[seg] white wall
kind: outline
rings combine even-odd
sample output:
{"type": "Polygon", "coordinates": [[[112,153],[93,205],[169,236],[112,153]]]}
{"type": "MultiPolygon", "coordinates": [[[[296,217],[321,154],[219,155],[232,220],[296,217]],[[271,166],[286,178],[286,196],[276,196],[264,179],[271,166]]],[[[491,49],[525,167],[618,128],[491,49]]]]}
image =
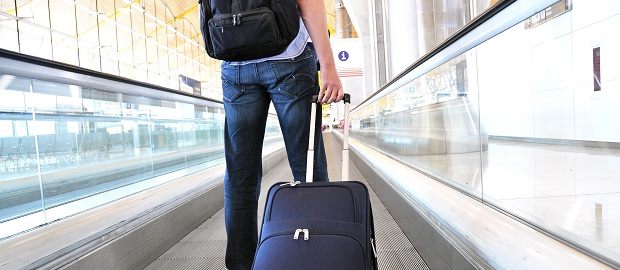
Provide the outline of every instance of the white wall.
{"type": "Polygon", "coordinates": [[[388,80],[390,80],[402,72],[420,57],[418,45],[418,27],[417,18],[416,1],[406,0],[392,0],[386,2],[387,18],[388,18],[386,30],[386,34],[388,38],[386,47],[388,58],[388,80]]]}
{"type": "Polygon", "coordinates": [[[344,91],[351,94],[352,101],[351,102],[352,107],[353,107],[361,103],[364,99],[364,71],[364,52],[362,44],[362,39],[358,38],[347,38],[349,39],[332,38],[331,41],[336,67],[341,77],[340,77],[344,91]],[[341,61],[339,55],[341,51],[346,51],[350,57],[345,61],[341,61]],[[352,72],[358,73],[353,76],[352,72]]]}
{"type": "Polygon", "coordinates": [[[363,70],[365,75],[362,81],[361,91],[359,95],[362,100],[369,96],[379,88],[375,83],[377,74],[373,74],[373,66],[376,59],[373,60],[371,46],[372,48],[373,37],[371,36],[369,6],[369,1],[351,0],[343,0],[348,13],[361,41],[363,51],[363,70]]]}
{"type": "Polygon", "coordinates": [[[587,0],[574,0],[573,10],[537,27],[526,30],[523,24],[520,24],[476,48],[478,68],[478,82],[482,122],[489,135],[595,141],[620,142],[620,36],[617,31],[620,27],[620,0],[598,0],[595,4],[587,0]],[[602,92],[593,92],[592,50],[595,46],[601,48],[601,66],[602,92]]]}

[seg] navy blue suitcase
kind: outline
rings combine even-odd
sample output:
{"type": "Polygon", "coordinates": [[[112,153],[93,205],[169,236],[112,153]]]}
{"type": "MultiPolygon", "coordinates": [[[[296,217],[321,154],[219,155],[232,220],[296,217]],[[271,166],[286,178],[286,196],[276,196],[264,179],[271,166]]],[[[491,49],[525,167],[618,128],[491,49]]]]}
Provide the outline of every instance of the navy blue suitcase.
{"type": "MultiPolygon", "coordinates": [[[[254,270],[275,270],[282,269],[319,270],[374,270],[378,269],[376,255],[373,218],[367,187],[358,181],[340,181],[325,183],[304,183],[296,182],[275,184],[270,188],[267,197],[260,236],[253,266],[254,270]]],[[[345,97],[345,128],[343,154],[343,179],[348,179],[348,110],[350,99],[347,93],[345,97]]],[[[311,126],[308,168],[313,168],[313,150],[314,128],[311,126]]],[[[311,123],[315,121],[316,98],[314,96],[311,123]]],[[[312,170],[307,168],[309,173],[305,179],[312,179],[312,170]]]]}

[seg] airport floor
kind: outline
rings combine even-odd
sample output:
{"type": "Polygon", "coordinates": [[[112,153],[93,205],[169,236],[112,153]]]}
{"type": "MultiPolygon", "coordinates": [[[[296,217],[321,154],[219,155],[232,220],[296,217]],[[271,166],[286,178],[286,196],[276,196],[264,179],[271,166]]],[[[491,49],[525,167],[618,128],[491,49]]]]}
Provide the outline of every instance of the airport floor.
{"type": "MultiPolygon", "coordinates": [[[[214,215],[149,265],[145,270],[170,270],[177,269],[181,270],[206,269],[225,269],[224,260],[226,241],[223,210],[221,210],[214,215]]],[[[369,185],[369,189],[375,224],[379,269],[383,270],[394,269],[401,269],[414,270],[429,269],[380,200],[369,185]]],[[[332,181],[341,179],[341,143],[335,135],[328,133],[324,133],[325,145],[328,162],[328,172],[332,181]]],[[[282,181],[289,181],[293,178],[287,162],[283,162],[274,169],[268,172],[263,178],[261,195],[259,199],[259,225],[262,218],[262,206],[265,202],[264,195],[272,184],[282,181]]],[[[350,179],[367,183],[354,164],[350,162],[350,179]]]]}

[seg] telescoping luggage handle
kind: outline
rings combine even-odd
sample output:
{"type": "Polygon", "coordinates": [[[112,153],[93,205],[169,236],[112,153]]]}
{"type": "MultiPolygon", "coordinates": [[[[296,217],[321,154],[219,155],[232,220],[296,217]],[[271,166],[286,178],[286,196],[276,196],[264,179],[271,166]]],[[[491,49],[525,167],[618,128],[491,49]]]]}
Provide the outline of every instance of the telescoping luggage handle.
{"type": "MultiPolygon", "coordinates": [[[[317,106],[318,100],[318,95],[314,95],[312,98],[312,104],[311,113],[310,128],[309,141],[306,172],[306,182],[309,183],[313,181],[314,148],[315,130],[315,124],[317,120],[316,113],[317,106]]],[[[342,173],[342,181],[345,181],[349,180],[349,149],[348,145],[349,129],[349,119],[350,99],[350,95],[345,93],[343,100],[345,105],[344,112],[344,134],[343,138],[342,173]]]]}

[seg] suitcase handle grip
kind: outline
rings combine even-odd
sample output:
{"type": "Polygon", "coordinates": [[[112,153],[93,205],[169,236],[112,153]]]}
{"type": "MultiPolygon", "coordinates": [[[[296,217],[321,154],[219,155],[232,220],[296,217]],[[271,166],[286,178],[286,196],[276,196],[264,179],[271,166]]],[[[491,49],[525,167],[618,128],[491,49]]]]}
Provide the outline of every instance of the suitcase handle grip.
{"type": "MultiPolygon", "coordinates": [[[[342,101],[344,101],[346,103],[350,103],[350,94],[346,93],[345,93],[343,98],[342,101]]],[[[312,98],[312,103],[318,103],[318,95],[313,95],[312,98]]]]}
{"type": "MultiPolygon", "coordinates": [[[[312,100],[311,117],[309,133],[309,140],[307,160],[306,171],[306,182],[312,182],[313,178],[314,152],[315,127],[316,123],[320,118],[316,117],[317,111],[318,95],[313,95],[312,100]]],[[[348,146],[349,128],[349,120],[350,98],[350,94],[345,93],[343,99],[345,107],[344,112],[344,125],[342,166],[342,180],[345,181],[349,180],[349,150],[348,146]]]]}

